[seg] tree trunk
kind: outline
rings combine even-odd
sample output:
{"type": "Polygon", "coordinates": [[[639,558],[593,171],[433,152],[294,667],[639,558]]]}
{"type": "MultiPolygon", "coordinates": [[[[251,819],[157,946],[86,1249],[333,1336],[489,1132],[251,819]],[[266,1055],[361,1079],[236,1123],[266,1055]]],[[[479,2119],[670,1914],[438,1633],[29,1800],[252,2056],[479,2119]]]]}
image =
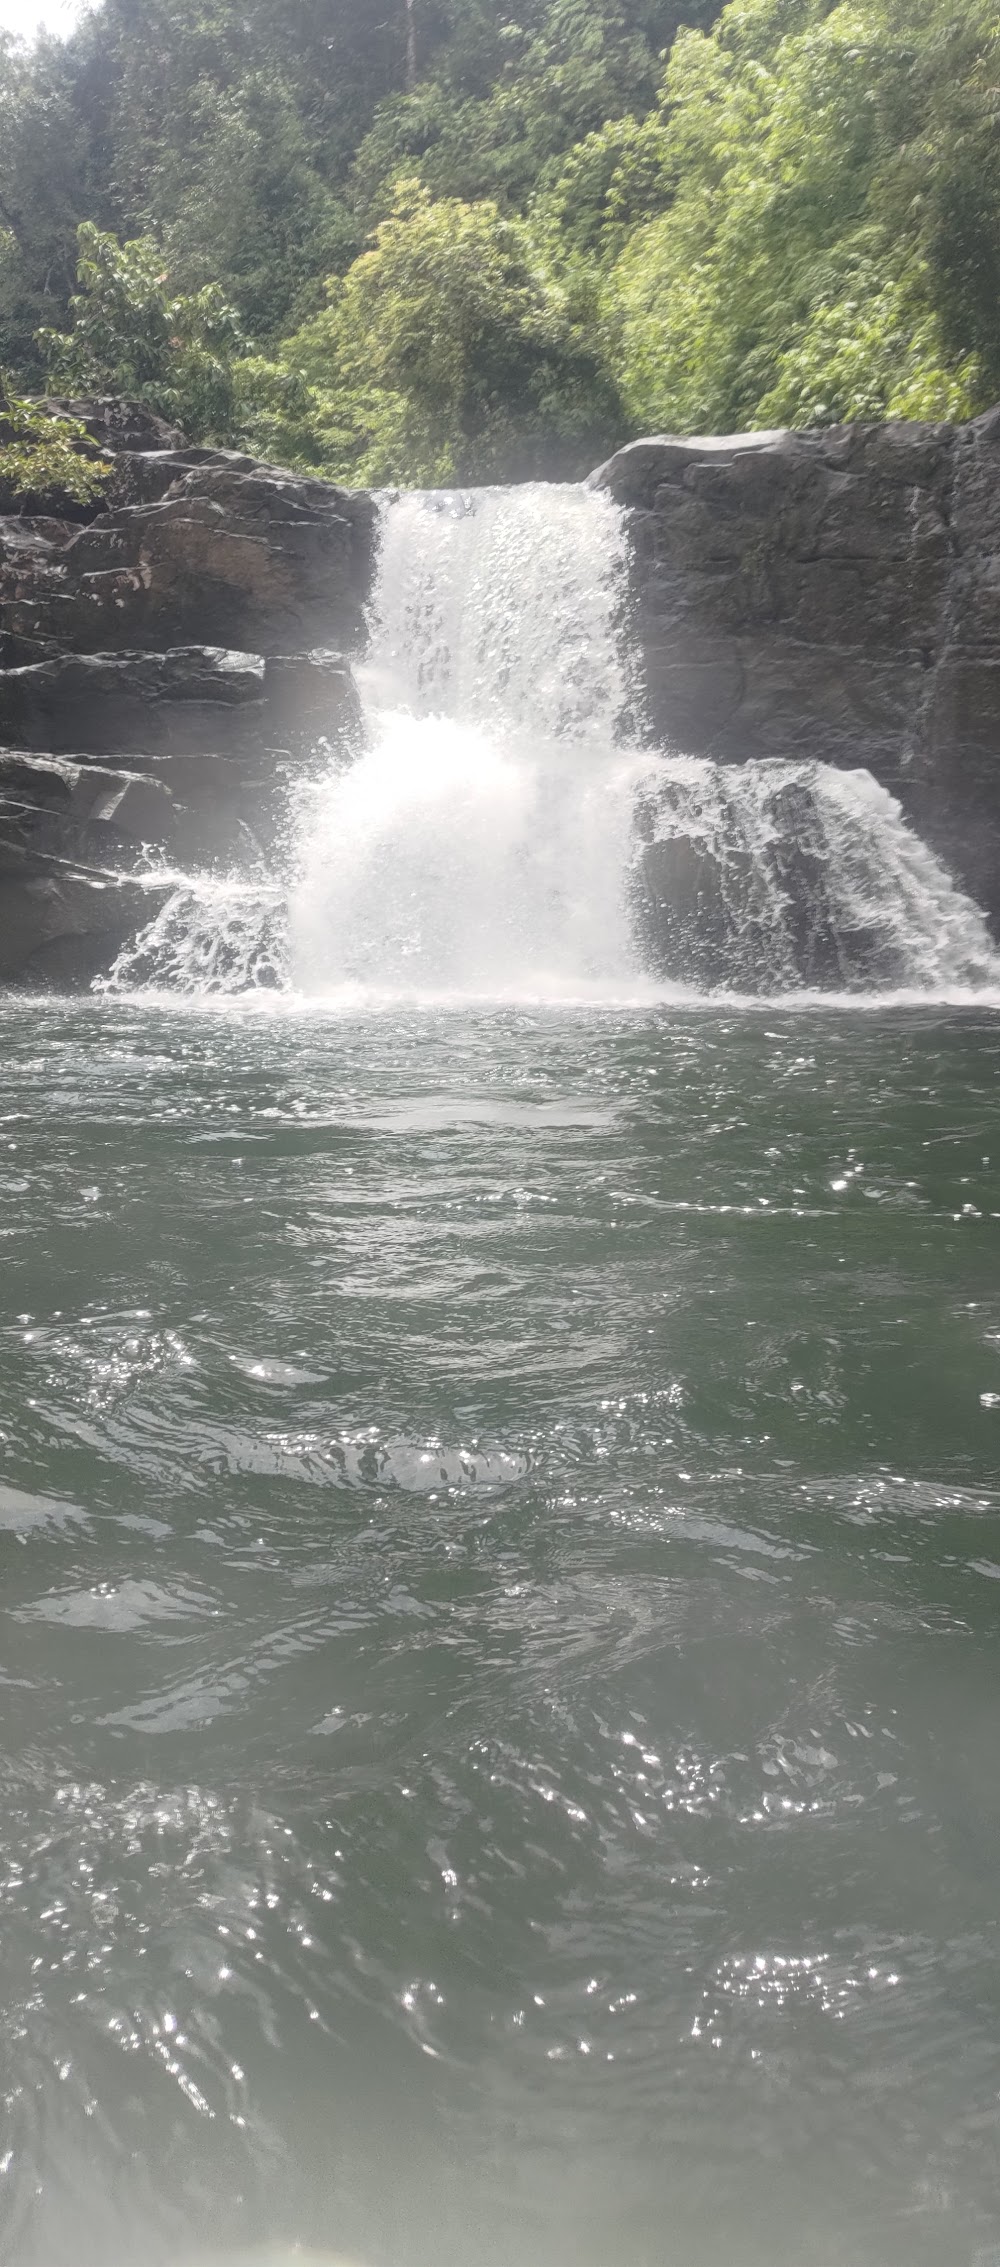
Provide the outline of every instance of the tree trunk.
{"type": "Polygon", "coordinates": [[[418,83],[418,55],[416,13],[416,0],[405,0],[407,30],[406,85],[408,93],[412,93],[418,83]]]}

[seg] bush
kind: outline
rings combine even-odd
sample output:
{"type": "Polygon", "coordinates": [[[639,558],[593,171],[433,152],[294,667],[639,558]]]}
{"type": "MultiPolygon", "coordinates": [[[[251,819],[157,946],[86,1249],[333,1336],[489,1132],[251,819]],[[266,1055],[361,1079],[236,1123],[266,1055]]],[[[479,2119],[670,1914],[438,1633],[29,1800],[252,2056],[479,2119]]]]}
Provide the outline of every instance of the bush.
{"type": "Polygon", "coordinates": [[[177,421],[192,441],[231,439],[235,415],[234,363],[245,346],[235,314],[218,285],[210,284],[194,294],[175,294],[158,244],[148,236],[122,244],[113,236],[86,222],[79,228],[78,292],[69,303],[73,327],[66,334],[47,329],[38,334],[52,387],[70,392],[110,390],[145,403],[160,414],[177,421]]]}
{"type": "Polygon", "coordinates": [[[95,503],[112,467],[98,456],[83,426],[74,419],[56,414],[13,393],[8,380],[0,372],[0,500],[56,509],[64,502],[78,505],[95,503]]]}

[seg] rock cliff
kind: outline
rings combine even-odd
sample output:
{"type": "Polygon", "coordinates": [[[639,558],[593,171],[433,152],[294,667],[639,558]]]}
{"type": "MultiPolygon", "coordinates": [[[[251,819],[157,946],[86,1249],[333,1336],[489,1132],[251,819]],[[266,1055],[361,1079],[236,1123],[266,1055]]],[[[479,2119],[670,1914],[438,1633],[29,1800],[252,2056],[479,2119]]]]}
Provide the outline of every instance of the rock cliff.
{"type": "MultiPolygon", "coordinates": [[[[278,831],[288,775],[316,746],[356,747],[361,717],[350,664],[364,643],[377,520],[375,500],[229,452],[193,447],[142,409],[109,401],[70,404],[112,466],[103,510],[0,517],[0,982],[88,984],[163,901],[155,865],[264,862],[278,831]]],[[[626,507],[632,547],[632,611],[650,737],[659,744],[733,765],[757,757],[804,757],[873,771],[1000,929],[1000,409],[965,427],[905,424],[705,439],[651,438],[622,450],[592,478],[626,507]]]]}
{"type": "Polygon", "coordinates": [[[185,447],[183,437],[127,403],[69,403],[112,462],[105,509],[87,519],[50,516],[0,516],[0,982],[89,984],[164,901],[155,863],[247,865],[266,857],[279,823],[289,769],[319,745],[356,746],[361,716],[348,658],[363,644],[376,518],[374,501],[228,452],[185,447]]]}
{"type": "Polygon", "coordinates": [[[656,438],[629,445],[592,477],[628,508],[632,533],[634,626],[643,667],[646,712],[653,737],[679,750],[731,763],[762,757],[811,757],[839,766],[865,766],[901,800],[908,817],[1000,925],[1000,409],[964,426],[905,424],[697,439],[656,438]]]}

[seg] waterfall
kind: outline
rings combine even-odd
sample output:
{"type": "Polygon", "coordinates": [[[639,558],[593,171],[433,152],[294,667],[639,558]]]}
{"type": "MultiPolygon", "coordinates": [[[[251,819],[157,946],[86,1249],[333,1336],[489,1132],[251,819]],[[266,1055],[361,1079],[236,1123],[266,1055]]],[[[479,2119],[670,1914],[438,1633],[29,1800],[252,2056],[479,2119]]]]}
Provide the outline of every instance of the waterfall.
{"type": "Polygon", "coordinates": [[[380,995],[561,996],[634,989],[638,974],[627,901],[636,789],[650,759],[615,745],[627,698],[615,618],[625,570],[621,516],[610,501],[575,487],[537,486],[474,495],[406,495],[386,508],[369,661],[362,675],[371,737],[366,753],[313,795],[303,829],[305,856],[290,906],[290,961],[298,989],[315,996],[344,983],[380,995]]]}
{"type": "Polygon", "coordinates": [[[110,991],[149,989],[192,997],[287,989],[287,934],[288,911],[285,891],[276,883],[254,883],[225,877],[176,875],[174,892],[133,944],[124,947],[109,978],[96,987],[110,991]]]}
{"type": "Polygon", "coordinates": [[[508,490],[406,494],[385,500],[369,650],[361,675],[367,730],[364,752],[302,783],[295,805],[288,888],[187,877],[156,922],[118,960],[111,988],[155,987],[191,995],[277,988],[295,997],[341,1001],[648,998],[658,996],[973,996],[998,989],[1000,965],[983,918],[908,826],[897,802],[866,772],[771,760],[730,767],[640,746],[622,636],[628,559],[624,515],[607,496],[575,486],[536,484],[508,490]]]}
{"type": "Polygon", "coordinates": [[[537,484],[511,489],[402,495],[385,508],[366,677],[369,697],[377,707],[452,718],[517,736],[607,746],[614,740],[627,702],[618,618],[628,565],[623,514],[610,498],[578,487],[537,484]]]}

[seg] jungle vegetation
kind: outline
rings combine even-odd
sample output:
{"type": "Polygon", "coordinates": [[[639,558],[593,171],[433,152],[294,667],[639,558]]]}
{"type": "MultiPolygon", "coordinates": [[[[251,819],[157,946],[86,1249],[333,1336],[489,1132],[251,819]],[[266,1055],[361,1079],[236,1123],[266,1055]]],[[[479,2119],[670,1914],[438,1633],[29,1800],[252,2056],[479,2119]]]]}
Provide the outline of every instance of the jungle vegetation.
{"type": "Polygon", "coordinates": [[[23,427],[31,396],[115,391],[146,401],[197,439],[211,439],[354,483],[439,482],[581,472],[629,435],[974,414],[1000,397],[1000,8],[995,0],[641,0],[265,0],[100,0],[67,41],[0,42],[0,364],[23,427]]]}

